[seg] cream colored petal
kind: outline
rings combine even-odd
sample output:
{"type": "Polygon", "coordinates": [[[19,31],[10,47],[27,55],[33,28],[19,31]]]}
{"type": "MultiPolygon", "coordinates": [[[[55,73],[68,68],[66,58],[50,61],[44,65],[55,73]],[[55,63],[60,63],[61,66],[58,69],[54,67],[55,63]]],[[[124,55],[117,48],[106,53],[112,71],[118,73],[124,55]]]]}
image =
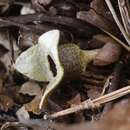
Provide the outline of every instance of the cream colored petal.
{"type": "Polygon", "coordinates": [[[41,108],[43,104],[44,101],[50,92],[58,85],[62,78],[64,74],[64,71],[59,59],[58,50],[59,37],[60,33],[59,30],[52,30],[45,33],[39,37],[38,44],[30,48],[21,54],[17,59],[15,65],[15,67],[18,71],[32,79],[34,79],[40,81],[49,81],[49,84],[48,84],[44,93],[41,100],[40,105],[39,107],[41,108]],[[53,72],[51,71],[48,57],[49,55],[52,59],[56,67],[57,73],[55,77],[53,76],[53,72]]]}
{"type": "Polygon", "coordinates": [[[21,54],[17,59],[15,64],[15,68],[21,73],[27,76],[32,79],[34,79],[40,81],[50,81],[53,77],[52,71],[50,69],[50,65],[48,61],[48,55],[52,55],[56,59],[58,60],[55,60],[59,62],[58,56],[57,47],[59,40],[59,31],[57,30],[53,30],[48,32],[47,32],[40,36],[39,39],[38,44],[34,46],[33,46],[21,54]]]}

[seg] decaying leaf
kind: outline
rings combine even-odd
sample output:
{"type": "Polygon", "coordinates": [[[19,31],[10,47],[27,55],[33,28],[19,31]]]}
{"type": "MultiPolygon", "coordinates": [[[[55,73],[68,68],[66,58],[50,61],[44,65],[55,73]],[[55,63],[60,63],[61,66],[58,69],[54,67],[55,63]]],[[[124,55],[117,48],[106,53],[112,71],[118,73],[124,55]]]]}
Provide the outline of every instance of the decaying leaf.
{"type": "MultiPolygon", "coordinates": [[[[2,125],[1,130],[15,130],[13,129],[18,130],[31,130],[29,129],[34,130],[47,130],[50,126],[50,121],[46,120],[48,121],[44,121],[41,119],[29,119],[25,117],[26,118],[24,118],[18,122],[7,122],[2,125]]],[[[24,111],[26,110],[20,110],[21,116],[23,115],[21,114],[28,114],[24,111]]]]}
{"type": "Polygon", "coordinates": [[[7,28],[1,28],[0,31],[0,62],[1,62],[3,63],[5,67],[7,72],[11,70],[12,62],[12,60],[14,60],[16,55],[18,54],[16,52],[15,54],[13,53],[18,51],[18,48],[16,44],[16,39],[12,36],[14,35],[10,34],[10,30],[7,28]]]}
{"type": "Polygon", "coordinates": [[[32,4],[34,8],[37,12],[45,12],[46,10],[44,7],[50,4],[53,0],[31,0],[32,4]]]}
{"type": "Polygon", "coordinates": [[[88,11],[81,11],[77,13],[77,18],[84,21],[89,22],[91,24],[100,28],[104,28],[103,29],[108,31],[109,32],[113,32],[114,30],[113,29],[113,25],[114,27],[113,23],[109,23],[111,22],[109,21],[104,17],[103,16],[98,14],[93,10],[92,9],[88,11]]]}
{"type": "Polygon", "coordinates": [[[112,17],[110,13],[109,12],[108,8],[107,8],[104,0],[93,0],[90,5],[90,6],[94,11],[95,9],[95,13],[96,11],[98,15],[99,14],[106,18],[110,21],[112,21],[112,17]],[[99,9],[99,7],[100,7],[100,8],[99,9]]]}
{"type": "Polygon", "coordinates": [[[59,31],[57,30],[52,30],[50,31],[49,31],[40,36],[38,40],[38,44],[33,46],[26,51],[21,54],[17,59],[15,65],[15,67],[18,71],[32,79],[34,79],[40,81],[49,81],[49,82],[48,86],[47,86],[41,101],[40,109],[42,107],[42,103],[46,97],[56,86],[59,83],[63,76],[64,72],[59,60],[58,51],[59,35],[59,31]],[[49,61],[48,57],[50,57],[53,61],[56,67],[57,73],[57,74],[54,78],[53,73],[51,70],[49,61]]]}
{"type": "Polygon", "coordinates": [[[2,14],[6,12],[10,6],[11,5],[13,4],[14,0],[1,0],[0,3],[0,14],[2,14]]]}
{"type": "Polygon", "coordinates": [[[81,103],[81,97],[79,93],[76,95],[76,96],[69,101],[68,102],[71,106],[81,103]]]}
{"type": "Polygon", "coordinates": [[[21,28],[19,32],[20,34],[18,40],[19,38],[18,43],[18,44],[21,50],[23,50],[27,49],[33,45],[36,44],[39,36],[38,35],[31,32],[28,32],[22,29],[21,28]]]}
{"type": "Polygon", "coordinates": [[[14,47],[15,51],[17,49],[16,44],[16,42],[14,38],[12,37],[10,37],[9,30],[8,28],[1,28],[0,31],[0,46],[2,46],[7,50],[9,51],[10,49],[10,38],[13,38],[11,39],[15,48],[14,47]]]}
{"type": "Polygon", "coordinates": [[[24,5],[21,10],[21,15],[30,14],[34,14],[36,12],[32,9],[31,4],[24,4],[24,5]]]}
{"type": "Polygon", "coordinates": [[[24,105],[26,110],[35,114],[40,114],[41,111],[39,109],[39,104],[41,100],[42,96],[42,93],[41,93],[35,97],[31,102],[27,103],[24,105]]]}
{"type": "Polygon", "coordinates": [[[40,87],[37,83],[33,82],[29,82],[31,81],[24,83],[21,88],[19,92],[20,93],[25,94],[29,94],[27,95],[33,96],[37,95],[41,92],[41,88],[40,87]]]}
{"type": "Polygon", "coordinates": [[[24,122],[26,121],[24,120],[29,120],[30,118],[29,114],[26,110],[24,106],[23,107],[19,109],[16,113],[16,114],[18,118],[21,123],[24,122]]]}
{"type": "Polygon", "coordinates": [[[13,99],[8,96],[4,95],[0,95],[0,110],[7,112],[14,104],[13,100],[11,100],[13,99]]]}

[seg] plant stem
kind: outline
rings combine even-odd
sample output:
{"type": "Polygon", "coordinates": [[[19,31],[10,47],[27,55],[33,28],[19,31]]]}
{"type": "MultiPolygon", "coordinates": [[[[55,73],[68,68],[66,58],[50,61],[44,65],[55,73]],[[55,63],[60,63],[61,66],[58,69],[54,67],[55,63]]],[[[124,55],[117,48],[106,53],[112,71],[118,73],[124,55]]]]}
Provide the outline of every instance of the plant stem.
{"type": "Polygon", "coordinates": [[[92,61],[93,61],[97,54],[99,53],[100,49],[96,49],[92,50],[81,50],[82,54],[83,54],[83,58],[86,63],[86,65],[92,61]]]}

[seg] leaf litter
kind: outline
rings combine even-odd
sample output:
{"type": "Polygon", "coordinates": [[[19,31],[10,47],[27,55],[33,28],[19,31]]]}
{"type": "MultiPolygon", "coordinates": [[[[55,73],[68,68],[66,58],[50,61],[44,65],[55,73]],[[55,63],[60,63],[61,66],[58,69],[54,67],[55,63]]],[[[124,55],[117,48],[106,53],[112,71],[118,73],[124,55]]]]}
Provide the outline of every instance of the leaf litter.
{"type": "MultiPolygon", "coordinates": [[[[101,0],[83,1],[85,0],[58,1],[34,0],[30,1],[13,0],[11,1],[5,0],[0,1],[0,21],[1,25],[0,36],[0,112],[0,124],[2,130],[11,129],[35,129],[41,130],[54,129],[88,129],[92,130],[105,129],[110,129],[110,124],[112,125],[111,129],[129,129],[128,121],[129,111],[129,62],[129,20],[130,4],[128,0],[107,1],[101,0]],[[65,70],[64,66],[61,62],[59,54],[59,48],[64,44],[72,44],[72,43],[79,46],[83,50],[89,50],[100,49],[100,51],[92,62],[88,64],[85,71],[74,78],[63,78],[66,77],[71,77],[64,72],[65,70]],[[116,101],[118,104],[114,105],[116,101]]],[[[63,58],[70,59],[71,55],[67,56],[64,52],[63,58]]],[[[74,64],[74,68],[68,71],[70,72],[76,68],[79,64],[74,64]]]]}

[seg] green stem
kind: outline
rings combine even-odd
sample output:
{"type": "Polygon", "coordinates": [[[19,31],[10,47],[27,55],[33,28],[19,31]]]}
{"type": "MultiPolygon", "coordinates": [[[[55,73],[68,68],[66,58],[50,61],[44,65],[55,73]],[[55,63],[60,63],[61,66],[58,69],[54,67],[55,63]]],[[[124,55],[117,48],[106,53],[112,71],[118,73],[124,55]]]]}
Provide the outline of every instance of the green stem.
{"type": "Polygon", "coordinates": [[[98,53],[99,53],[100,49],[96,49],[92,50],[81,50],[82,56],[84,61],[85,61],[87,67],[87,64],[93,61],[98,53]]]}

